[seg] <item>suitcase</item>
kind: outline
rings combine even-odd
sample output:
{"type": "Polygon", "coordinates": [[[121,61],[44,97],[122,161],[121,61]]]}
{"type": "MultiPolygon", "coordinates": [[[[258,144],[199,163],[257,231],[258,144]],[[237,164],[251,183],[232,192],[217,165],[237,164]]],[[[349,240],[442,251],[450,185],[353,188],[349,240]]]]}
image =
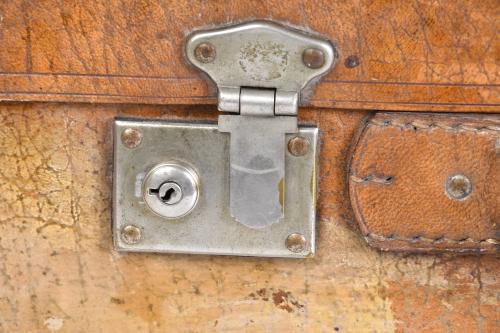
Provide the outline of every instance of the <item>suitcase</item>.
{"type": "MultiPolygon", "coordinates": [[[[177,1],[151,0],[27,1],[13,0],[0,3],[0,174],[1,180],[0,203],[0,332],[500,332],[499,292],[500,192],[500,111],[498,22],[500,7],[498,1],[284,1],[177,1]],[[307,224],[305,231],[273,243],[275,252],[255,240],[243,252],[203,249],[205,243],[240,247],[232,232],[209,225],[225,221],[199,212],[199,220],[210,228],[193,238],[197,255],[181,247],[159,251],[149,248],[148,237],[159,239],[174,232],[176,221],[167,220],[159,230],[136,227],[137,221],[120,222],[116,207],[123,203],[117,170],[127,173],[137,144],[141,150],[155,153],[145,135],[137,142],[137,131],[124,138],[121,126],[177,126],[178,122],[217,133],[217,124],[223,88],[210,73],[224,71],[233,80],[241,62],[256,66],[253,73],[261,73],[270,56],[286,63],[279,75],[293,66],[305,66],[285,81],[330,62],[332,67],[299,92],[297,120],[315,150],[306,152],[287,135],[283,150],[287,185],[298,181],[308,196],[307,210],[298,204],[297,214],[309,214],[296,225],[307,224]],[[286,37],[276,39],[286,45],[298,33],[308,43],[325,42],[331,47],[317,67],[317,53],[294,57],[281,48],[262,42],[242,57],[220,62],[243,34],[224,47],[190,50],[192,34],[239,29],[249,25],[280,30],[286,37]],[[287,166],[298,164],[305,153],[312,176],[298,177],[287,166]],[[302,258],[274,258],[284,253],[302,258]],[[218,256],[214,254],[248,254],[253,256],[218,256]]],[[[200,146],[178,149],[182,154],[197,150],[210,155],[211,135],[193,134],[200,146]]],[[[214,179],[229,179],[228,158],[215,155],[214,179]]],[[[190,141],[179,134],[158,144],[163,149],[190,141]]],[[[223,187],[220,208],[228,216],[229,188],[223,187]]],[[[236,157],[227,140],[213,150],[236,157]]],[[[197,210],[209,193],[203,177],[197,210]]],[[[254,127],[249,143],[268,133],[262,128],[254,127]]],[[[274,235],[273,226],[255,233],[264,240],[274,235]]],[[[265,89],[274,77],[258,77],[265,89]]],[[[182,229],[173,239],[194,230],[182,229]]],[[[288,198],[303,194],[287,191],[288,198]]],[[[251,31],[257,42],[264,37],[251,31]]],[[[245,226],[238,225],[245,240],[245,226]]],[[[139,158],[136,165],[148,164],[139,158]]]]}

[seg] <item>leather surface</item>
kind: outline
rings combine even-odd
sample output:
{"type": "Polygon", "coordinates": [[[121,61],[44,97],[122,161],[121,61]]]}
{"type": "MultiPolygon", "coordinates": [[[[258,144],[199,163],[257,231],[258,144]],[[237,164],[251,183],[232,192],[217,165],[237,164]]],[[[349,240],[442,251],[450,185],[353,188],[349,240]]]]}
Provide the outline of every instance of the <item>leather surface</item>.
{"type": "Polygon", "coordinates": [[[500,254],[477,256],[437,255],[407,255],[381,252],[369,247],[356,230],[349,202],[347,181],[349,146],[367,112],[348,110],[300,109],[299,122],[319,126],[322,138],[319,174],[320,182],[317,228],[316,257],[303,260],[145,253],[119,253],[113,250],[111,233],[112,123],[114,117],[137,117],[197,121],[217,121],[216,107],[70,104],[56,103],[0,103],[0,332],[53,332],[62,333],[85,332],[154,333],[177,332],[312,332],[498,332],[500,276],[500,254]]]}
{"type": "Polygon", "coordinates": [[[500,116],[398,113],[378,113],[369,120],[355,147],[349,173],[349,185],[351,201],[361,232],[371,245],[384,250],[423,251],[498,252],[500,241],[500,116]],[[455,200],[446,193],[445,184],[449,176],[463,174],[470,180],[472,191],[465,199],[455,200]]]}
{"type": "Polygon", "coordinates": [[[270,19],[309,29],[325,36],[335,43],[340,57],[336,66],[319,84],[307,101],[311,106],[359,109],[498,112],[500,106],[498,29],[500,22],[497,0],[422,1],[346,0],[271,0],[267,1],[247,0],[230,1],[106,0],[67,1],[51,0],[8,0],[0,3],[0,99],[22,101],[45,101],[180,104],[216,104],[215,87],[185,62],[183,54],[183,41],[189,32],[200,27],[233,23],[253,19],[270,19]]]}

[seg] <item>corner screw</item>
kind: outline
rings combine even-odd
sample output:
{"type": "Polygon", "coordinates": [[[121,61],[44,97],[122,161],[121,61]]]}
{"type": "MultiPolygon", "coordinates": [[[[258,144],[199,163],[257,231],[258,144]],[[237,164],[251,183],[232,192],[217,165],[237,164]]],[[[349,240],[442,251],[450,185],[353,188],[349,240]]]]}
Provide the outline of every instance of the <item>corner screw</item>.
{"type": "Polygon", "coordinates": [[[289,140],[288,145],[288,149],[291,154],[295,156],[303,156],[308,153],[309,147],[309,142],[306,138],[299,136],[297,136],[289,140]]]}
{"type": "Polygon", "coordinates": [[[124,146],[131,149],[135,148],[139,146],[142,140],[142,133],[137,130],[132,128],[128,128],[124,130],[123,131],[121,135],[121,140],[124,146]]]}
{"type": "Polygon", "coordinates": [[[472,185],[469,179],[465,176],[461,174],[457,174],[449,177],[446,182],[445,187],[446,192],[451,199],[460,200],[464,199],[469,196],[472,190],[472,185]]]}
{"type": "Polygon", "coordinates": [[[285,243],[287,248],[292,252],[297,253],[299,253],[305,250],[306,244],[306,240],[304,236],[304,235],[297,233],[291,233],[287,238],[285,243]]]}
{"type": "Polygon", "coordinates": [[[303,62],[308,68],[315,69],[321,68],[324,64],[325,63],[325,59],[323,51],[315,48],[309,48],[305,50],[304,51],[302,57],[303,62]]]}
{"type": "Polygon", "coordinates": [[[194,54],[197,60],[203,63],[210,63],[214,61],[216,54],[215,47],[209,43],[203,42],[203,43],[198,44],[194,51],[194,54]]]}
{"type": "Polygon", "coordinates": [[[121,229],[121,237],[124,242],[131,245],[134,244],[138,243],[141,239],[142,235],[141,236],[141,231],[138,227],[131,225],[127,225],[121,229]]]}

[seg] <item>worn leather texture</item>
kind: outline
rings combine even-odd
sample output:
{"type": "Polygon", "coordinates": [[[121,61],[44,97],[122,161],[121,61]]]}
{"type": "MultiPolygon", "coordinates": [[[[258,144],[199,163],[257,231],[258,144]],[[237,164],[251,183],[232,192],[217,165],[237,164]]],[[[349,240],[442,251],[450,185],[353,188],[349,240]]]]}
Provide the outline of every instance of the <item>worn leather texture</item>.
{"type": "Polygon", "coordinates": [[[460,256],[454,255],[412,255],[382,252],[368,246],[357,231],[349,201],[347,177],[350,145],[367,112],[351,110],[300,109],[299,123],[318,125],[322,138],[319,173],[320,181],[317,222],[317,251],[315,257],[303,260],[148,253],[121,253],[113,250],[111,232],[112,125],[114,117],[202,121],[217,121],[216,107],[70,104],[54,103],[1,103],[0,111],[0,332],[50,332],[63,333],[86,332],[134,333],[195,332],[334,332],[497,332],[499,315],[500,254],[460,256]]]}
{"type": "MultiPolygon", "coordinates": [[[[353,139],[386,128],[365,126],[373,110],[394,110],[495,113],[500,111],[499,65],[497,36],[500,21],[497,0],[417,0],[399,1],[369,0],[234,0],[195,1],[141,0],[10,0],[0,2],[0,224],[0,332],[400,332],[497,332],[499,324],[500,254],[480,255],[428,254],[422,255],[376,251],[362,239],[368,229],[356,225],[359,207],[350,205],[349,160],[357,155],[353,139]],[[185,36],[195,28],[246,21],[253,19],[272,19],[320,33],[335,42],[340,57],[338,63],[303,102],[320,108],[300,108],[299,123],[317,125],[321,131],[316,256],[305,260],[116,252],[111,239],[112,123],[114,117],[138,117],[188,121],[217,121],[216,104],[215,87],[185,61],[182,49],[185,36]],[[34,103],[30,101],[61,102],[65,103],[34,103]]],[[[397,250],[436,250],[435,240],[423,242],[381,240],[378,244],[397,250]]],[[[479,227],[464,226],[476,241],[491,236],[491,226],[471,214],[480,209],[471,206],[468,213],[479,227]]],[[[475,167],[487,170],[476,146],[465,140],[461,145],[482,162],[475,167]]],[[[484,189],[497,212],[481,211],[481,216],[498,216],[498,204],[491,189],[484,189]]],[[[473,243],[469,251],[495,252],[496,245],[483,243],[482,248],[473,243]]],[[[479,130],[469,139],[486,147],[484,132],[479,130]]],[[[413,137],[402,129],[392,142],[413,137]]],[[[449,235],[458,250],[463,236],[449,235]]],[[[423,133],[414,133],[426,147],[430,145],[423,133]]],[[[407,229],[410,215],[397,220],[407,229]]],[[[363,202],[363,208],[379,213],[370,203],[363,202]]],[[[473,179],[473,195],[477,195],[477,177],[473,179]]],[[[354,183],[367,189],[376,184],[354,183]]],[[[389,215],[388,226],[394,226],[396,220],[389,215]]],[[[427,222],[419,218],[417,226],[425,227],[427,222]]],[[[374,155],[373,163],[387,163],[374,155]]],[[[428,155],[439,164],[440,156],[428,155]]],[[[414,211],[423,215],[427,207],[414,211]]]]}
{"type": "Polygon", "coordinates": [[[331,40],[338,50],[339,60],[334,69],[322,80],[309,98],[302,100],[313,106],[358,109],[440,111],[498,112],[500,105],[498,32],[500,19],[497,0],[464,0],[448,1],[410,0],[406,1],[362,0],[351,1],[339,0],[271,0],[267,1],[247,0],[228,1],[108,0],[65,1],[55,0],[11,0],[0,2],[0,100],[172,104],[216,104],[214,85],[203,78],[199,72],[187,64],[183,54],[183,43],[187,34],[197,28],[258,19],[270,19],[316,32],[331,40]]]}
{"type": "Polygon", "coordinates": [[[500,248],[500,116],[398,113],[378,113],[368,121],[355,146],[349,172],[349,185],[351,202],[360,229],[369,244],[383,250],[410,251],[497,252],[500,248]],[[452,197],[446,190],[447,181],[454,175],[464,175],[470,182],[471,193],[463,198],[452,197]]]}

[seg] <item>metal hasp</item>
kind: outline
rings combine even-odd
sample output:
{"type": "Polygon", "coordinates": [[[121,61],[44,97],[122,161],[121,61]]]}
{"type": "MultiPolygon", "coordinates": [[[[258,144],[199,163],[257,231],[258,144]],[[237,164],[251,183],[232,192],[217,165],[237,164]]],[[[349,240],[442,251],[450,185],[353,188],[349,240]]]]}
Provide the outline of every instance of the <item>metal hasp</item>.
{"type": "Polygon", "coordinates": [[[192,64],[206,73],[216,83],[218,90],[218,110],[240,115],[220,115],[218,123],[219,131],[230,133],[230,213],[239,222],[250,228],[262,228],[278,222],[284,217],[285,175],[285,133],[297,133],[297,114],[301,91],[314,79],[328,72],[335,62],[336,58],[332,44],[324,39],[312,36],[308,33],[266,21],[254,21],[237,25],[195,32],[188,37],[185,48],[187,57],[192,64]]]}

